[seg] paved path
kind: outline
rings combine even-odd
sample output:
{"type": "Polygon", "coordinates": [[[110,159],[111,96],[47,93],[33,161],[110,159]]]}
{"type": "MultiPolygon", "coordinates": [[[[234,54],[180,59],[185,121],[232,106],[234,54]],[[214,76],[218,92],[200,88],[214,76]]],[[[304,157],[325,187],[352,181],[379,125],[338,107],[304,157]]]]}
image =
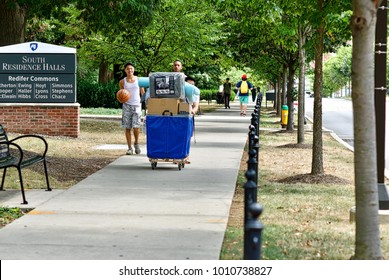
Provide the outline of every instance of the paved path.
{"type": "MultiPolygon", "coordinates": [[[[65,191],[46,192],[42,191],[27,192],[27,198],[31,206],[36,207],[33,211],[0,230],[0,259],[24,259],[115,260],[171,260],[175,259],[218,260],[227,223],[240,163],[248,131],[250,117],[240,117],[236,101],[229,110],[221,109],[196,118],[195,144],[192,140],[190,157],[192,162],[179,172],[176,165],[169,163],[159,163],[156,169],[152,170],[143,146],[141,155],[123,156],[99,171],[65,191]],[[36,199],[40,196],[46,197],[43,201],[36,199]]],[[[20,203],[20,192],[15,198],[20,203]]],[[[9,204],[16,202],[10,198],[9,204]]]]}

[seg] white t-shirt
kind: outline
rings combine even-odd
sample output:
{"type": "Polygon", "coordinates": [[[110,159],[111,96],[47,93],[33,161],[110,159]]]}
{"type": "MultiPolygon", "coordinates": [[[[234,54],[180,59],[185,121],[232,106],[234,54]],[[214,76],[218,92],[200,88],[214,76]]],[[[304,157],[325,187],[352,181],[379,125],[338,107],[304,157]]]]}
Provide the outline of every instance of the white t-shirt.
{"type": "Polygon", "coordinates": [[[123,88],[129,91],[130,93],[130,99],[125,104],[137,106],[141,107],[140,88],[138,84],[138,77],[134,76],[135,80],[135,81],[131,83],[127,82],[126,78],[122,79],[124,80],[124,83],[123,88]]]}

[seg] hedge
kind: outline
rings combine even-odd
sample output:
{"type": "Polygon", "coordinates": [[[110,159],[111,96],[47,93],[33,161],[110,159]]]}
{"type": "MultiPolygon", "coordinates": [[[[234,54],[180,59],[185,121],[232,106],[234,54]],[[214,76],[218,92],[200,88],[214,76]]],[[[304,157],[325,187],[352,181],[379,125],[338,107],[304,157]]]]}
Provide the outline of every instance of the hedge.
{"type": "Polygon", "coordinates": [[[119,89],[119,85],[116,83],[101,84],[97,83],[92,83],[85,81],[79,81],[77,84],[77,102],[81,104],[79,105],[84,108],[101,108],[99,107],[108,108],[121,108],[121,104],[116,100],[116,93],[119,89]]]}
{"type": "MultiPolygon", "coordinates": [[[[77,82],[77,101],[82,108],[121,108],[121,104],[116,100],[116,93],[119,89],[118,83],[110,83],[106,84],[92,83],[84,80],[77,82]]],[[[200,90],[200,99],[209,101],[217,99],[218,89],[208,89],[206,90],[200,90]]],[[[232,92],[230,100],[234,100],[235,96],[235,92],[232,92]]]]}

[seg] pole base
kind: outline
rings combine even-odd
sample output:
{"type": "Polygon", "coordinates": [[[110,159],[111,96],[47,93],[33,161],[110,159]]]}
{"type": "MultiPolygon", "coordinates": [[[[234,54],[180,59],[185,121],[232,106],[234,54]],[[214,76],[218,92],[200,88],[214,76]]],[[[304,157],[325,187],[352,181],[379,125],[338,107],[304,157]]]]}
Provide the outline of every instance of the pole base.
{"type": "MultiPolygon", "coordinates": [[[[380,210],[378,211],[379,219],[379,223],[382,224],[389,224],[389,210],[380,210]]],[[[355,222],[356,207],[355,206],[350,209],[349,223],[353,223],[355,222]]]]}
{"type": "Polygon", "coordinates": [[[378,188],[379,206],[379,210],[389,210],[389,197],[386,185],[385,183],[378,183],[378,188]]]}

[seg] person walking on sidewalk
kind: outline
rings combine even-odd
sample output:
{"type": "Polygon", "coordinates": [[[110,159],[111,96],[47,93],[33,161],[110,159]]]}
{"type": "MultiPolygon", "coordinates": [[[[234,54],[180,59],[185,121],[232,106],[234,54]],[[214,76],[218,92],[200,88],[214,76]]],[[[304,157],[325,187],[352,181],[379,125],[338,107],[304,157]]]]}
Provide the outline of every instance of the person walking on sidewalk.
{"type": "MultiPolygon", "coordinates": [[[[194,101],[190,103],[191,108],[194,115],[199,111],[200,107],[199,108],[200,102],[200,95],[198,95],[194,101]]],[[[183,66],[181,61],[179,60],[175,60],[173,63],[173,71],[176,72],[180,72],[181,74],[183,66]]],[[[195,85],[195,79],[184,74],[185,76],[185,81],[193,85],[195,85]]]]}
{"type": "Polygon", "coordinates": [[[132,147],[132,141],[131,130],[133,130],[134,140],[134,147],[136,155],[141,153],[141,151],[138,143],[139,135],[139,130],[141,123],[141,97],[144,93],[144,89],[139,87],[138,82],[138,77],[134,75],[135,68],[132,63],[126,63],[124,67],[125,77],[119,81],[119,85],[120,89],[127,89],[130,93],[130,99],[126,102],[122,104],[122,127],[125,128],[125,135],[128,147],[127,155],[133,155],[134,151],[132,147]]]}
{"type": "Polygon", "coordinates": [[[229,78],[226,78],[226,80],[224,84],[223,85],[223,91],[224,101],[225,109],[230,109],[230,99],[232,87],[232,85],[229,81],[229,78]]]}
{"type": "Polygon", "coordinates": [[[240,111],[240,113],[241,116],[246,116],[248,100],[249,96],[249,90],[252,90],[253,86],[252,85],[247,79],[247,75],[245,74],[242,75],[242,80],[237,83],[235,88],[239,90],[240,111]]]}
{"type": "Polygon", "coordinates": [[[251,91],[252,95],[252,101],[255,102],[257,94],[259,95],[260,93],[260,87],[256,87],[254,85],[251,91]]]}
{"type": "MultiPolygon", "coordinates": [[[[195,116],[199,109],[200,98],[199,94],[194,101],[189,103],[191,108],[192,114],[195,116]]],[[[176,72],[180,72],[181,74],[183,66],[181,61],[179,60],[175,60],[173,63],[173,71],[176,72]]],[[[195,85],[195,81],[196,82],[194,78],[186,75],[184,73],[185,77],[185,82],[189,83],[190,84],[195,85]]],[[[189,154],[184,160],[185,165],[186,164],[190,164],[189,154]]],[[[173,163],[177,164],[177,161],[173,161],[173,163]]]]}

